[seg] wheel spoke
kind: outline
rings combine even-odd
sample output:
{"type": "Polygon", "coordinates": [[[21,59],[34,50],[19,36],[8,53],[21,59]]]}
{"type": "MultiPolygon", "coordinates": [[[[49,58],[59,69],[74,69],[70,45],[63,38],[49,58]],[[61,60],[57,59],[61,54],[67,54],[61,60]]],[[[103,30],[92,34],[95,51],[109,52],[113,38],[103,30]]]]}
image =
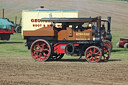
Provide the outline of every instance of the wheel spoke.
{"type": "Polygon", "coordinates": [[[35,50],[35,52],[40,52],[40,50],[35,50]]]}
{"type": "Polygon", "coordinates": [[[91,55],[91,59],[93,62],[93,57],[91,55]]]}
{"type": "Polygon", "coordinates": [[[39,58],[38,54],[37,56],[36,54],[35,59],[39,58]]]}
{"type": "Polygon", "coordinates": [[[40,43],[39,41],[36,46],[39,48],[41,48],[40,43]]]}
{"type": "Polygon", "coordinates": [[[43,50],[46,44],[44,43],[41,45],[42,47],[43,50]]]}
{"type": "Polygon", "coordinates": [[[41,51],[39,54],[39,57],[43,56],[42,55],[41,51]]]}
{"type": "Polygon", "coordinates": [[[98,51],[99,52],[95,53],[96,56],[100,56],[100,52],[98,51]]]}
{"type": "Polygon", "coordinates": [[[95,57],[95,61],[97,61],[99,59],[96,55],[95,57]]]}
{"type": "Polygon", "coordinates": [[[100,57],[99,56],[95,56],[95,59],[99,59],[100,57]]]}
{"type": "Polygon", "coordinates": [[[37,50],[37,46],[34,46],[33,49],[34,51],[37,50]]]}
{"type": "Polygon", "coordinates": [[[92,54],[88,54],[87,57],[88,59],[91,55],[92,57],[92,54]]]}
{"type": "Polygon", "coordinates": [[[49,51],[49,49],[47,48],[45,49],[42,50],[44,51],[49,51]]]}
{"type": "Polygon", "coordinates": [[[47,55],[44,51],[43,54],[45,57],[47,55]]]}
{"type": "Polygon", "coordinates": [[[94,47],[93,53],[95,53],[96,49],[94,47]]]}
{"type": "Polygon", "coordinates": [[[92,54],[93,53],[91,49],[90,50],[89,52],[92,54]]]}
{"type": "Polygon", "coordinates": [[[92,55],[90,58],[86,58],[89,59],[87,60],[91,62],[93,59],[92,55]]]}

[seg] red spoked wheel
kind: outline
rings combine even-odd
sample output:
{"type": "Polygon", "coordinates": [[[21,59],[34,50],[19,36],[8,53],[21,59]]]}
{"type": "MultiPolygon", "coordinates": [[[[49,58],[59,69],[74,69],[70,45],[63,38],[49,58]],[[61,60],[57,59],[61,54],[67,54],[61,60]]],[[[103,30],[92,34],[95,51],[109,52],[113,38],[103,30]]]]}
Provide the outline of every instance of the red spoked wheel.
{"type": "Polygon", "coordinates": [[[54,53],[50,58],[50,60],[57,61],[61,59],[64,55],[65,54],[58,53],[60,54],[54,53]]]}
{"type": "Polygon", "coordinates": [[[42,39],[38,39],[40,40],[37,40],[32,44],[31,49],[31,54],[33,58],[37,61],[47,61],[51,55],[51,46],[48,42],[48,41],[42,39]]]}
{"type": "Polygon", "coordinates": [[[104,41],[104,46],[107,46],[110,51],[112,51],[112,47],[113,47],[111,42],[108,40],[104,40],[103,43],[104,41]]]}
{"type": "Polygon", "coordinates": [[[108,46],[103,46],[102,52],[102,56],[101,61],[107,62],[109,60],[111,52],[110,51],[107,47],[108,46]]]}
{"type": "Polygon", "coordinates": [[[94,62],[92,63],[99,62],[102,56],[102,54],[101,49],[95,46],[91,46],[87,48],[85,52],[85,56],[87,61],[90,62],[94,62]]]}

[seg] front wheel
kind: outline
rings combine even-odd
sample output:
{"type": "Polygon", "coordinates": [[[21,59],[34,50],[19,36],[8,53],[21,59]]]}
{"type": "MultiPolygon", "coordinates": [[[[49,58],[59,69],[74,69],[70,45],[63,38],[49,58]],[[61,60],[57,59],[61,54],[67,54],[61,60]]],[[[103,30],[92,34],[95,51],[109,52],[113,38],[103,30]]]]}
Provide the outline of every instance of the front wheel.
{"type": "Polygon", "coordinates": [[[111,52],[110,51],[107,46],[104,46],[102,49],[102,56],[101,61],[107,62],[109,60],[111,52]]]}
{"type": "Polygon", "coordinates": [[[102,56],[102,52],[100,48],[96,46],[91,46],[87,48],[85,52],[85,56],[87,61],[90,62],[94,62],[92,63],[99,62],[102,56]]]}
{"type": "Polygon", "coordinates": [[[113,45],[112,47],[112,43],[108,40],[104,40],[103,43],[104,41],[104,46],[107,46],[110,51],[112,51],[113,45]]]}

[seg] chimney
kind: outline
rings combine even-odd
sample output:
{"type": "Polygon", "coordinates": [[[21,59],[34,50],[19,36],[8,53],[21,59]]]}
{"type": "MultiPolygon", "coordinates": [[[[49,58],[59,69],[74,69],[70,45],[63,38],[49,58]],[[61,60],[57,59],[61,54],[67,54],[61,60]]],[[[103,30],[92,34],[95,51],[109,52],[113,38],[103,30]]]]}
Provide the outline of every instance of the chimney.
{"type": "Polygon", "coordinates": [[[3,16],[2,16],[4,19],[4,7],[3,10],[3,16]]]}
{"type": "Polygon", "coordinates": [[[44,6],[40,6],[40,8],[44,8],[44,6]]]}

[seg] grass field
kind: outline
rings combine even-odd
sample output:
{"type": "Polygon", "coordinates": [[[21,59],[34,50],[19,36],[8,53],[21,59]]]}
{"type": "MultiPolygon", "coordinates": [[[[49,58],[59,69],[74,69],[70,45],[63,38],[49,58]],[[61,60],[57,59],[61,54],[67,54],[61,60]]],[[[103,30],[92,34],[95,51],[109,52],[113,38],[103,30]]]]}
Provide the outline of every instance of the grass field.
{"type": "Polygon", "coordinates": [[[22,39],[21,34],[20,34],[14,33],[16,34],[11,35],[11,39],[8,41],[0,41],[0,45],[1,43],[0,47],[4,49],[1,49],[2,52],[0,52],[1,57],[2,56],[12,56],[10,55],[14,56],[18,56],[16,55],[21,56],[19,55],[23,56],[26,56],[28,53],[27,46],[25,49],[24,43],[25,45],[25,40],[22,39]]]}

